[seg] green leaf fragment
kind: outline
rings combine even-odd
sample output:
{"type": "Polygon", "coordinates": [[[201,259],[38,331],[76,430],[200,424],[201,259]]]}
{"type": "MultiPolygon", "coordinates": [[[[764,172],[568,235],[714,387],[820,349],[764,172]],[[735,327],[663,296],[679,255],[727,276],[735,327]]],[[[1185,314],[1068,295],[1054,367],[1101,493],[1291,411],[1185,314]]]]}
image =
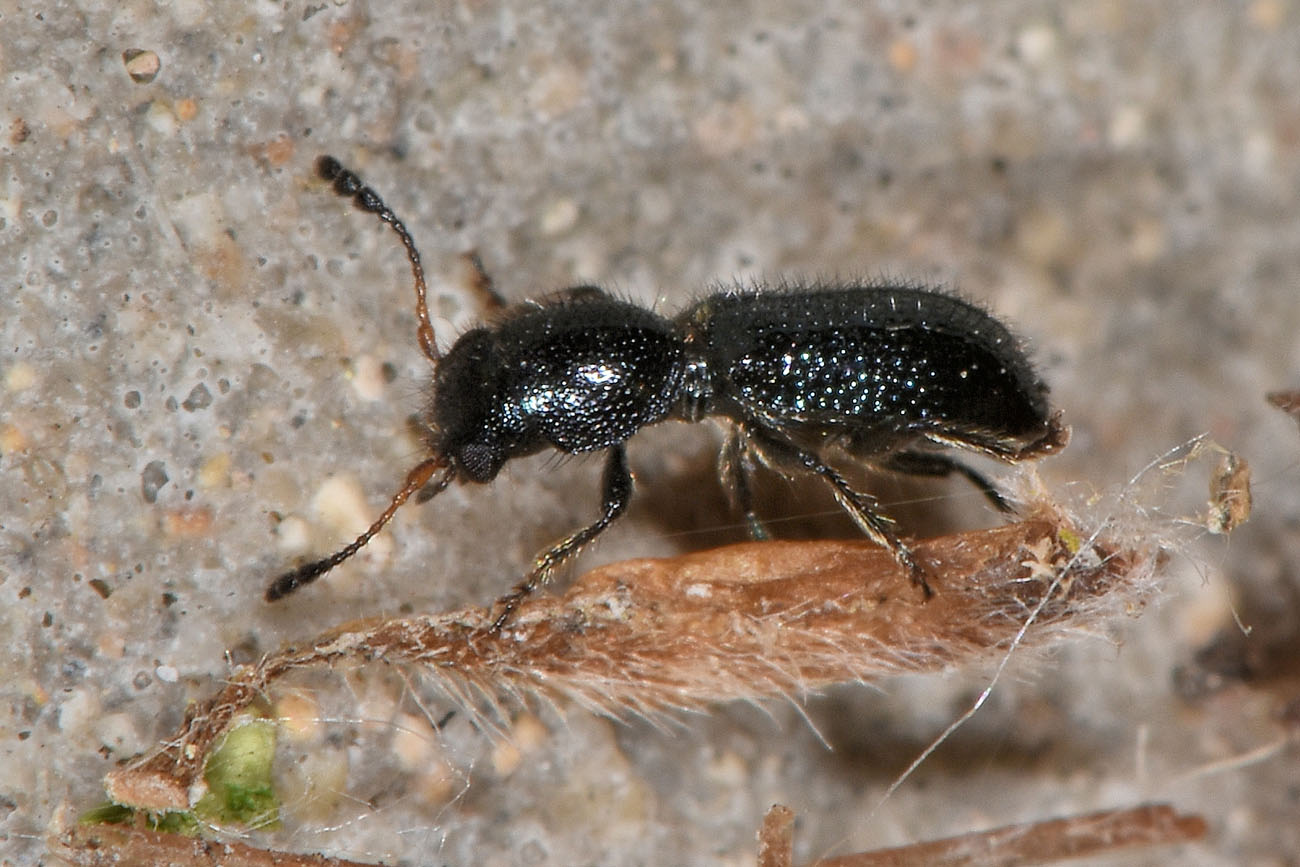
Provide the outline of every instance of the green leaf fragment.
{"type": "Polygon", "coordinates": [[[275,724],[269,720],[253,719],[230,730],[210,755],[205,767],[204,777],[208,790],[195,805],[194,814],[202,821],[220,825],[236,823],[252,827],[265,828],[279,827],[278,802],[274,792],[271,775],[275,744],[275,724]]]}
{"type": "Polygon", "coordinates": [[[190,811],[151,813],[112,803],[106,803],[88,810],[78,818],[82,824],[135,824],[141,814],[143,827],[158,831],[197,835],[203,826],[216,825],[220,826],[239,825],[262,829],[280,828],[279,803],[272,784],[272,768],[276,738],[275,722],[260,718],[249,718],[230,729],[209,755],[204,768],[204,780],[207,790],[190,811]]]}

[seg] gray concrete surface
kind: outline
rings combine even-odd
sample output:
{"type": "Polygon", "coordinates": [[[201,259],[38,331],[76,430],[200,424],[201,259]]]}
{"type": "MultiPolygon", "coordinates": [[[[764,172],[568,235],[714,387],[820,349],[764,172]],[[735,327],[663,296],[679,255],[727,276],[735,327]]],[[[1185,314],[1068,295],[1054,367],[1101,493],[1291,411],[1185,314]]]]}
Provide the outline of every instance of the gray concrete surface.
{"type": "MultiPolygon", "coordinates": [[[[474,247],[508,299],[593,280],[645,303],[675,310],[714,281],[788,274],[902,276],[955,287],[1018,323],[1074,427],[1075,443],[1041,469],[1048,486],[1083,509],[1170,447],[1207,430],[1256,468],[1256,517],[1228,542],[1176,535],[1174,521],[1203,507],[1205,466],[1143,496],[1149,510],[1128,529],[1176,538],[1159,606],[1023,669],[877,813],[870,810],[887,784],[982,688],[984,672],[837,690],[805,706],[723,707],[666,730],[569,714],[522,721],[516,755],[460,721],[436,737],[427,724],[447,707],[385,669],[303,678],[292,692],[323,727],[310,749],[285,748],[286,830],[250,838],[262,844],[403,864],[752,864],[756,824],[774,800],[796,809],[799,860],[1079,811],[1164,799],[1208,817],[1210,839],[1179,854],[1184,864],[1288,864],[1300,847],[1300,765],[1279,721],[1296,700],[1300,436],[1262,393],[1300,383],[1300,9],[1289,3],[627,3],[175,3],[0,3],[0,766],[0,861],[35,864],[55,809],[96,803],[103,772],[172,732],[188,700],[208,694],[230,666],[349,617],[487,602],[547,543],[595,513],[598,462],[521,460],[493,488],[454,489],[426,508],[408,508],[362,561],[285,607],[259,601],[266,578],[295,557],[329,550],[383,503],[419,451],[406,419],[419,409],[427,370],[415,344],[408,277],[393,240],[311,179],[314,156],[328,151],[357,167],[411,224],[435,283],[442,340],[475,320],[458,255],[474,247]],[[162,65],[150,82],[133,81],[122,53],[153,50],[162,65]],[[1273,743],[1269,760],[1235,769],[1214,766],[1273,743]],[[1228,597],[1254,632],[1233,632],[1228,597]]],[[[641,488],[631,514],[584,562],[687,550],[740,537],[712,481],[716,432],[673,424],[638,437],[630,450],[641,488]]],[[[990,519],[957,483],[922,487],[939,500],[900,513],[913,528],[940,529],[990,519]]],[[[1166,863],[1167,852],[1126,855],[1108,863],[1166,863]]]]}

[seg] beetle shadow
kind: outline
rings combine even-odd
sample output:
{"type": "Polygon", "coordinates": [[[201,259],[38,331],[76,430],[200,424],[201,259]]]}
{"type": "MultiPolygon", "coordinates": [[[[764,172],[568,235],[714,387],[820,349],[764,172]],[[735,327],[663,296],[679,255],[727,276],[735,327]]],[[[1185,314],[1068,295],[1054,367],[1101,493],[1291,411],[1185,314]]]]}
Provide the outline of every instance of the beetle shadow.
{"type": "MultiPolygon", "coordinates": [[[[615,727],[614,734],[622,749],[666,804],[679,800],[700,785],[700,764],[682,761],[682,756],[734,753],[759,768],[765,758],[780,759],[782,767],[798,768],[801,777],[818,781],[816,788],[821,792],[881,793],[929,748],[943,726],[931,712],[919,712],[912,700],[845,684],[801,701],[799,709],[779,701],[722,704],[678,729],[635,718],[615,727]]],[[[987,719],[974,718],[951,734],[916,770],[907,785],[924,789],[931,786],[977,787],[1006,774],[1018,778],[1061,778],[1091,765],[1108,746],[1109,733],[1070,722],[1067,708],[1046,698],[1024,698],[985,708],[987,719]]]]}
{"type": "MultiPolygon", "coordinates": [[[[742,514],[732,508],[717,471],[719,443],[714,444],[675,451],[670,461],[662,458],[638,461],[641,470],[634,506],[641,521],[650,523],[665,535],[681,539],[682,551],[699,551],[750,539],[742,514]]],[[[913,476],[877,469],[837,454],[831,460],[848,474],[854,487],[876,498],[883,513],[896,521],[903,538],[917,539],[994,526],[1006,520],[989,505],[981,492],[961,479],[913,476]]],[[[753,474],[753,495],[757,512],[773,540],[863,539],[862,532],[835,499],[827,485],[810,474],[787,478],[762,466],[753,474]]]]}
{"type": "MultiPolygon", "coordinates": [[[[1086,766],[1103,746],[1104,735],[1070,725],[1066,710],[1046,697],[1007,700],[1002,708],[985,707],[987,719],[973,718],[950,734],[918,770],[924,776],[957,779],[996,769],[1025,772],[1086,766]]],[[[895,780],[919,756],[929,749],[938,733],[931,718],[923,727],[908,728],[908,720],[917,721],[887,696],[847,686],[810,699],[804,709],[817,732],[808,732],[808,739],[820,737],[830,747],[813,753],[820,772],[853,785],[877,785],[895,780]]],[[[969,695],[950,710],[954,718],[973,701],[979,688],[973,686],[969,695]]]]}

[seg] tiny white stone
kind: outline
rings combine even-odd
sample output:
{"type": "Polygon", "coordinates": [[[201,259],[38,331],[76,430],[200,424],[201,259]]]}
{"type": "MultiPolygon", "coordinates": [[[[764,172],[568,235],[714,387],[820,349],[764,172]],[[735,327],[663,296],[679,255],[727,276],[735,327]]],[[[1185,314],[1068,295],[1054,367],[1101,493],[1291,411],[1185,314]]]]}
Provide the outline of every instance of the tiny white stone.
{"type": "Polygon", "coordinates": [[[543,212],[541,216],[541,230],[544,235],[553,237],[567,232],[572,229],[578,220],[580,212],[577,203],[571,198],[564,198],[552,202],[543,212]]]}

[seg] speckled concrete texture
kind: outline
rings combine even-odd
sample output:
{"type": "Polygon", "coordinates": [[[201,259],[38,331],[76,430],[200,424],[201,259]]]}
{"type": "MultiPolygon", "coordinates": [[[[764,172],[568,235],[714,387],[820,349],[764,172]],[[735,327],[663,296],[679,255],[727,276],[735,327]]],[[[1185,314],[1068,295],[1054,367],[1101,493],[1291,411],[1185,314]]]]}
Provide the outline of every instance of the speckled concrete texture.
{"type": "MultiPolygon", "coordinates": [[[[361,172],[410,223],[433,279],[438,332],[445,343],[476,319],[462,254],[474,249],[509,300],[589,280],[670,311],[716,282],[793,274],[907,277],[957,288],[1017,323],[1075,430],[1071,448],[1041,467],[1046,484],[1082,509],[1171,447],[1206,430],[1256,469],[1256,516],[1231,539],[1177,543],[1158,607],[1005,678],[987,706],[875,814],[881,791],[986,683],[986,671],[835,691],[804,706],[724,707],[661,729],[545,710],[515,722],[515,741],[500,744],[456,717],[437,735],[430,726],[449,706],[383,667],[303,677],[277,709],[321,723],[284,752],[285,831],[250,836],[260,844],[401,864],[750,864],[761,813],[776,800],[797,810],[797,860],[1075,812],[1163,799],[1208,817],[1210,838],[1177,854],[1183,864],[1285,864],[1300,848],[1300,761],[1283,740],[1297,715],[1296,651],[1300,649],[1300,434],[1262,395],[1300,382],[1300,8],[1281,0],[1236,3],[542,2],[0,3],[0,830],[3,863],[36,863],[55,810],[97,803],[103,773],[174,731],[188,700],[208,694],[232,665],[351,617],[487,602],[519,576],[535,551],[596,514],[599,461],[520,460],[491,488],[454,488],[427,507],[409,507],[359,561],[282,606],[261,602],[265,581],[294,558],[331,551],[378,510],[420,454],[412,424],[429,373],[416,345],[409,278],[395,240],[312,178],[313,158],[330,152],[361,172]],[[1217,767],[1274,744],[1266,762],[1217,767]],[[1227,598],[1253,633],[1235,631],[1227,598]]],[[[630,514],[584,562],[683,551],[740,538],[713,480],[717,432],[676,423],[647,432],[630,446],[640,488],[630,514]]],[[[948,495],[900,514],[914,532],[990,519],[957,483],[898,488],[884,483],[880,495],[948,495]]],[[[1204,508],[1204,466],[1148,497],[1151,533],[1204,508]]],[[[1109,863],[1166,863],[1167,852],[1119,857],[1109,863]]]]}

